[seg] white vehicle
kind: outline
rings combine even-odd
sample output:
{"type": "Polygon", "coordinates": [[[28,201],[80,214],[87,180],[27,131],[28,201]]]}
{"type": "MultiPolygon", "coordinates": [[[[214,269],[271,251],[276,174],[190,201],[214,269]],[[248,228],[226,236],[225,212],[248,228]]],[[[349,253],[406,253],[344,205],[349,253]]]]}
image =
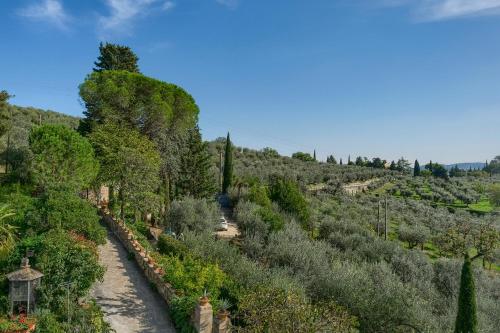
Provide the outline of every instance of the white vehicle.
{"type": "Polygon", "coordinates": [[[218,230],[221,231],[227,231],[228,229],[228,223],[224,217],[222,217],[219,219],[219,223],[218,230]]]}

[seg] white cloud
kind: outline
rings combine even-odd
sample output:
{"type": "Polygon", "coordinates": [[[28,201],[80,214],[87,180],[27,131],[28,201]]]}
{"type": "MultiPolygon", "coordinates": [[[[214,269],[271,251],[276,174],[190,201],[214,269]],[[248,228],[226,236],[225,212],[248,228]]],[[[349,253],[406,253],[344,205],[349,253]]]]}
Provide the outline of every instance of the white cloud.
{"type": "Polygon", "coordinates": [[[500,0],[435,0],[431,1],[424,1],[424,5],[419,10],[418,14],[425,20],[441,20],[467,16],[490,15],[496,15],[500,14],[500,0]]]}
{"type": "Polygon", "coordinates": [[[107,16],[99,16],[99,23],[101,31],[101,35],[106,35],[111,32],[118,33],[130,34],[133,27],[133,22],[138,18],[147,16],[158,11],[167,11],[173,9],[175,3],[171,1],[149,0],[105,0],[106,3],[110,10],[110,14],[107,16]]]}
{"type": "Polygon", "coordinates": [[[381,3],[385,6],[410,6],[412,9],[417,19],[421,21],[434,21],[473,16],[500,15],[500,0],[381,0],[381,3]]]}
{"type": "Polygon", "coordinates": [[[236,8],[238,6],[239,2],[239,0],[216,0],[216,2],[220,4],[228,7],[232,9],[236,8]]]}
{"type": "Polygon", "coordinates": [[[162,10],[166,10],[165,11],[173,9],[175,7],[175,3],[171,1],[165,1],[162,6],[162,10]]]}
{"type": "Polygon", "coordinates": [[[58,0],[42,0],[44,1],[39,1],[19,10],[18,15],[32,20],[41,21],[47,22],[53,24],[60,29],[67,30],[68,28],[67,24],[68,24],[71,18],[65,11],[63,7],[62,2],[58,0]]]}

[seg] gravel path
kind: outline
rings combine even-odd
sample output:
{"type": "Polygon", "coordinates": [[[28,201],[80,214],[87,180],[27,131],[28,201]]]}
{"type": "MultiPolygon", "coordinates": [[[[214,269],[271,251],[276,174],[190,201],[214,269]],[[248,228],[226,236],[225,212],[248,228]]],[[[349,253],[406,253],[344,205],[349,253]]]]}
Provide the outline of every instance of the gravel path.
{"type": "Polygon", "coordinates": [[[169,317],[166,303],[151,288],[143,273],[133,260],[128,260],[126,251],[116,237],[109,233],[107,243],[99,248],[100,262],[107,268],[103,283],[97,283],[93,290],[93,296],[105,313],[105,318],[118,333],[165,333],[176,332],[169,317]]]}

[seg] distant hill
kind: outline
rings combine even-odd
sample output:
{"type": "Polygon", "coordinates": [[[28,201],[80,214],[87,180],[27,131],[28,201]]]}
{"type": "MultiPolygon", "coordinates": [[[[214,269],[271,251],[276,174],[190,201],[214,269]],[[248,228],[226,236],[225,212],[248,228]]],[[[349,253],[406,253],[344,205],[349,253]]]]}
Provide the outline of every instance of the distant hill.
{"type": "MultiPolygon", "coordinates": [[[[28,138],[31,128],[40,124],[62,124],[72,128],[77,128],[79,123],[80,118],[71,116],[48,110],[44,110],[31,107],[22,107],[13,105],[9,105],[9,112],[12,112],[13,123],[13,127],[11,131],[10,141],[10,145],[13,149],[29,145],[28,144],[28,138]]],[[[3,163],[4,152],[7,146],[7,135],[0,138],[0,163],[3,163]]]]}
{"type": "Polygon", "coordinates": [[[463,163],[458,163],[446,165],[445,166],[446,169],[449,170],[453,167],[457,165],[459,169],[463,170],[467,170],[472,169],[472,170],[479,169],[483,169],[485,165],[485,163],[483,162],[467,162],[463,163]]]}

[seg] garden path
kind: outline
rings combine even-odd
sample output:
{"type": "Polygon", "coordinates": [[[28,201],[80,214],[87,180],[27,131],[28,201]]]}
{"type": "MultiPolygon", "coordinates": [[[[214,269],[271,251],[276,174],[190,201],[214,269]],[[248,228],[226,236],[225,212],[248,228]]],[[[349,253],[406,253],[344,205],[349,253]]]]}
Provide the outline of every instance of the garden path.
{"type": "Polygon", "coordinates": [[[98,283],[94,286],[92,294],[105,313],[105,318],[118,333],[165,333],[176,332],[169,316],[166,304],[158,294],[153,290],[135,261],[127,259],[127,252],[120,241],[109,231],[106,244],[99,247],[99,253],[100,261],[107,269],[102,283],[98,283]]]}

